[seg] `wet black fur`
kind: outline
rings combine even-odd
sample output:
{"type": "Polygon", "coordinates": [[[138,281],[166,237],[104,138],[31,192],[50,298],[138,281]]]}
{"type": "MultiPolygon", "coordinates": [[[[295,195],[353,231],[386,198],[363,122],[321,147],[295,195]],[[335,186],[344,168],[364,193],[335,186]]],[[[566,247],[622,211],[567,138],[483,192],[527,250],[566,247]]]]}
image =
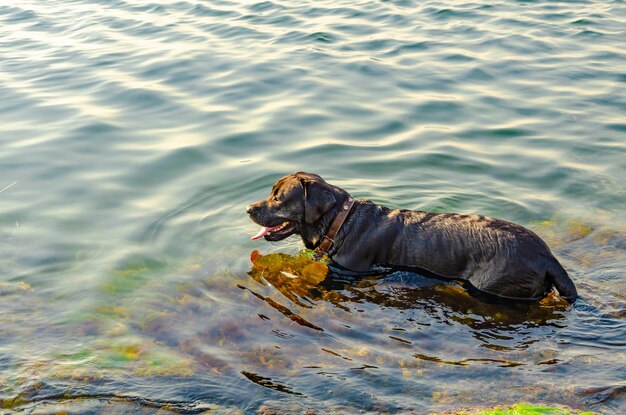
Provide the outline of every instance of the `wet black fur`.
{"type": "MultiPolygon", "coordinates": [[[[383,264],[404,268],[420,269],[441,277],[460,279],[485,292],[508,298],[536,300],[542,298],[555,286],[563,298],[572,301],[578,296],[574,284],[543,240],[533,232],[519,225],[497,219],[477,215],[457,214],[441,214],[409,210],[392,210],[364,199],[359,199],[340,230],[328,256],[340,266],[353,271],[368,271],[374,266],[383,264]]],[[[294,233],[299,233],[307,249],[315,249],[344,202],[349,196],[347,192],[326,182],[318,175],[299,172],[282,178],[274,185],[270,197],[248,206],[247,211],[252,220],[264,226],[275,226],[289,220],[292,226],[281,234],[265,237],[269,240],[281,240],[294,233]]]]}

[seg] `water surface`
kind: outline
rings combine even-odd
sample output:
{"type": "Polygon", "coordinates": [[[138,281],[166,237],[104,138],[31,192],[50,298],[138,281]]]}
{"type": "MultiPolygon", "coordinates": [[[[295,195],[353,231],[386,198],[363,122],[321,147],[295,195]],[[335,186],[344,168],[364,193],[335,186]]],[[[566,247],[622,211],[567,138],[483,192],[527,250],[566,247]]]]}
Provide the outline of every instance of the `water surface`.
{"type": "Polygon", "coordinates": [[[275,409],[282,413],[446,411],[527,401],[614,413],[623,410],[626,372],[626,221],[626,8],[623,1],[286,1],[275,2],[75,0],[0,2],[0,409],[29,413],[242,412],[275,409]],[[248,240],[257,230],[243,212],[249,202],[265,197],[275,179],[296,170],[313,171],[354,194],[389,206],[447,212],[474,212],[510,220],[532,228],[549,243],[578,286],[582,298],[571,308],[553,300],[532,307],[483,304],[456,287],[407,273],[353,282],[335,280],[304,286],[277,277],[272,283],[251,274],[250,251],[296,253],[303,247],[296,237],[276,244],[248,240]]]}

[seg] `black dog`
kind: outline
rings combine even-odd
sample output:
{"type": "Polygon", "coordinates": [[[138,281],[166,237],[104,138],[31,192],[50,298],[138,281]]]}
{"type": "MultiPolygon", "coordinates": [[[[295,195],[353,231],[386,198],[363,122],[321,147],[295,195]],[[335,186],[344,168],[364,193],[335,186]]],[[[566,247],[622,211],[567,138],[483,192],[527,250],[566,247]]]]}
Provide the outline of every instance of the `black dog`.
{"type": "Polygon", "coordinates": [[[319,249],[337,216],[348,215],[331,242],[327,242],[327,253],[333,262],[351,271],[368,271],[375,265],[384,264],[398,267],[420,269],[441,277],[465,280],[479,290],[506,298],[539,300],[555,287],[563,297],[572,302],[577,296],[577,291],[571,279],[543,241],[533,232],[519,225],[501,220],[475,215],[430,213],[410,210],[392,210],[363,199],[353,201],[346,191],[327,183],[318,175],[299,172],[281,178],[273,187],[269,197],[248,206],[246,210],[251,219],[263,227],[252,239],[263,237],[269,241],[279,241],[295,233],[299,234],[308,249],[319,249]]]}

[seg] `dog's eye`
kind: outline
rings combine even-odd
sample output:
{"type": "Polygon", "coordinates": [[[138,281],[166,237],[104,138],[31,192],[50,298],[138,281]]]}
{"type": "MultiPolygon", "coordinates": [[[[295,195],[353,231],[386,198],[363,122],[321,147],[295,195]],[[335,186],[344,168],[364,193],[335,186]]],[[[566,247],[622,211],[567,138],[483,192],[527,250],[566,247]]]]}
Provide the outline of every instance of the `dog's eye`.
{"type": "Polygon", "coordinates": [[[280,201],[278,197],[276,196],[274,196],[273,200],[277,202],[279,202],[280,201]]]}

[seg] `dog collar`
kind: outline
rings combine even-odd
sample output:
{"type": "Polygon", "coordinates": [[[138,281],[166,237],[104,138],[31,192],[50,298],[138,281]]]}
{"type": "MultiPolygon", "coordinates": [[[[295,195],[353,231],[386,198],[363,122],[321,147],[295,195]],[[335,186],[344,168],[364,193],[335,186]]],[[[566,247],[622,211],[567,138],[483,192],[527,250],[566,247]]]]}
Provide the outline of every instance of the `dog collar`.
{"type": "Polygon", "coordinates": [[[322,237],[320,245],[315,249],[320,253],[328,255],[330,249],[334,243],[334,239],[345,221],[353,206],[355,202],[353,198],[349,197],[343,204],[342,208],[339,213],[335,217],[327,233],[322,237]]]}

